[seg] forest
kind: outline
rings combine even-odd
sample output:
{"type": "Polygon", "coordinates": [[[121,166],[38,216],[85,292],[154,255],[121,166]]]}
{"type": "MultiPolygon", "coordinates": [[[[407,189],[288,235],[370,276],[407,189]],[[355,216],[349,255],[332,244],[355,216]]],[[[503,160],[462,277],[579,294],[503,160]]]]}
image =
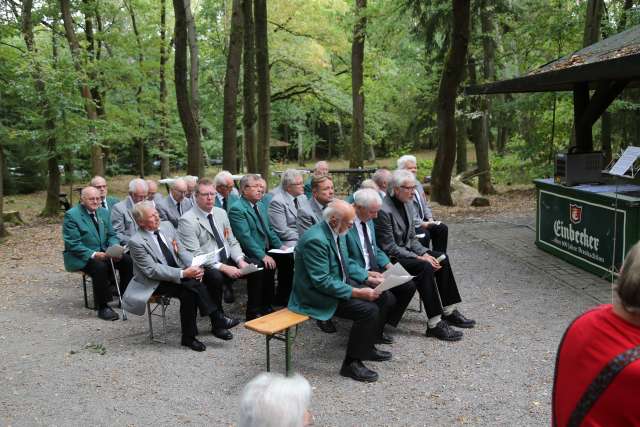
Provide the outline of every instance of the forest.
{"type": "MultiPolygon", "coordinates": [[[[486,96],[464,96],[464,87],[519,76],[549,62],[640,23],[640,0],[171,0],[0,0],[0,214],[3,195],[48,190],[42,215],[59,215],[58,194],[63,183],[86,182],[91,175],[158,174],[163,177],[181,173],[202,176],[207,166],[218,163],[231,172],[253,171],[267,176],[285,161],[304,165],[319,159],[348,159],[349,167],[374,166],[377,159],[430,150],[436,151],[435,160],[421,160],[420,172],[434,177],[433,199],[450,205],[449,180],[453,174],[475,170],[479,192],[492,193],[494,183],[521,182],[552,174],[554,154],[572,145],[573,111],[571,92],[486,96]]],[[[595,146],[611,155],[626,146],[640,144],[640,91],[628,87],[593,127],[595,146]]]]}

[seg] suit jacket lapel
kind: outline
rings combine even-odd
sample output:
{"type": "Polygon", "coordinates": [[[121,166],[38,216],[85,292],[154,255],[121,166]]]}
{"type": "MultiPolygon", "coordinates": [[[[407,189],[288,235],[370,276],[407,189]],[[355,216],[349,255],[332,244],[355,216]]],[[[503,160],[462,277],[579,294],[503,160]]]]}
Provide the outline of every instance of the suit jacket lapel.
{"type": "MultiPolygon", "coordinates": [[[[245,199],[244,198],[244,203],[245,203],[250,215],[253,219],[256,225],[256,228],[258,232],[268,239],[268,235],[267,237],[263,228],[261,220],[258,218],[250,202],[245,199]]],[[[260,206],[257,202],[256,205],[257,207],[260,211],[260,206]]],[[[262,211],[261,214],[262,216],[262,211]]]]}
{"type": "Polygon", "coordinates": [[[151,254],[155,257],[157,261],[161,263],[166,264],[164,256],[160,251],[158,244],[155,242],[150,241],[151,237],[146,233],[140,233],[144,243],[148,248],[151,254]]]}
{"type": "Polygon", "coordinates": [[[212,229],[208,220],[208,219],[202,212],[198,211],[197,216],[198,221],[202,227],[214,237],[215,237],[212,229]]]}
{"type": "Polygon", "coordinates": [[[364,251],[362,247],[360,239],[358,230],[356,229],[357,225],[354,225],[348,233],[352,233],[355,238],[354,240],[355,240],[360,252],[359,252],[363,262],[365,262],[364,255],[364,251]]]}
{"type": "MultiPolygon", "coordinates": [[[[94,235],[97,239],[97,240],[100,245],[102,241],[101,236],[101,232],[98,231],[95,226],[87,210],[83,206],[82,211],[82,218],[84,222],[86,227],[89,228],[94,235]]],[[[98,221],[98,225],[100,228],[100,221],[97,215],[97,210],[96,212],[96,220],[98,221]]]]}

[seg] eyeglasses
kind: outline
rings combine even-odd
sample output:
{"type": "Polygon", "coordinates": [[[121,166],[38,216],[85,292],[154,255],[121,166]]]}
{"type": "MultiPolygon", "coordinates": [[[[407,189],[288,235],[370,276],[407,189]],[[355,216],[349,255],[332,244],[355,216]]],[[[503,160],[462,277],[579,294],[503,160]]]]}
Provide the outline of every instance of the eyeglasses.
{"type": "Polygon", "coordinates": [[[400,186],[400,188],[401,188],[408,191],[414,191],[416,188],[416,186],[400,186]]]}
{"type": "Polygon", "coordinates": [[[215,197],[216,195],[216,193],[199,193],[198,195],[206,198],[207,197],[215,197]]]}

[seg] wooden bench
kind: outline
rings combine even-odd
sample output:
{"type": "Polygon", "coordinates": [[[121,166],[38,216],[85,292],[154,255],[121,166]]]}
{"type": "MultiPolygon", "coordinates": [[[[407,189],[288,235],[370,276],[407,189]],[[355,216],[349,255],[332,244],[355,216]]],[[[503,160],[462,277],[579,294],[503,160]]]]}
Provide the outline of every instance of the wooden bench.
{"type": "Polygon", "coordinates": [[[250,321],[244,324],[245,328],[252,330],[266,336],[266,361],[267,371],[270,372],[270,339],[276,339],[285,342],[285,353],[286,375],[289,375],[291,368],[291,350],[293,339],[296,337],[290,333],[290,329],[295,326],[297,331],[298,325],[308,320],[308,316],[299,314],[291,311],[287,307],[277,311],[250,321]]]}

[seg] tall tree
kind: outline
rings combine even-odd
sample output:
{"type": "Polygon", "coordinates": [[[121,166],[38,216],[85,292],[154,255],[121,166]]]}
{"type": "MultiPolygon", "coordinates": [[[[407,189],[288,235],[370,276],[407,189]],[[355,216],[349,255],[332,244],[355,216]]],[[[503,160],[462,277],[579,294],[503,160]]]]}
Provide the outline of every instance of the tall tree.
{"type": "Polygon", "coordinates": [[[258,156],[258,172],[266,179],[268,179],[270,159],[271,117],[270,75],[269,64],[267,16],[267,0],[254,0],[254,19],[255,25],[257,88],[258,102],[258,130],[257,134],[258,156]]]}
{"type": "Polygon", "coordinates": [[[161,153],[161,159],[160,170],[162,178],[167,178],[170,172],[169,163],[167,152],[168,146],[168,129],[169,125],[167,99],[166,70],[166,65],[168,58],[166,36],[166,0],[160,0],[161,4],[160,11],[160,48],[159,71],[159,91],[160,113],[160,129],[159,146],[161,153]]]}
{"type": "Polygon", "coordinates": [[[39,98],[39,106],[45,119],[44,127],[47,150],[47,167],[48,177],[47,194],[45,206],[42,212],[42,216],[54,216],[58,214],[59,210],[60,174],[58,166],[58,157],[56,149],[55,122],[55,115],[48,100],[43,72],[41,65],[37,57],[37,50],[34,36],[32,12],[33,4],[33,0],[24,0],[22,10],[22,34],[32,63],[31,67],[34,86],[39,98]]]}
{"type": "Polygon", "coordinates": [[[240,76],[240,70],[242,54],[243,34],[243,21],[242,0],[233,0],[231,22],[225,79],[224,92],[223,117],[223,168],[233,173],[237,173],[237,130],[236,125],[238,84],[240,76]]]}
{"type": "Polygon", "coordinates": [[[202,157],[200,135],[200,131],[197,118],[194,114],[190,97],[190,89],[188,81],[187,48],[188,33],[187,24],[187,15],[184,0],[173,0],[175,19],[175,28],[174,32],[175,48],[175,53],[174,68],[176,99],[177,107],[180,119],[187,141],[187,173],[196,176],[202,176],[202,157]]]}
{"type": "Polygon", "coordinates": [[[257,156],[256,135],[255,90],[255,48],[253,8],[253,4],[252,0],[243,0],[243,27],[244,31],[243,36],[244,51],[243,58],[243,127],[244,137],[243,141],[247,171],[254,172],[258,170],[257,156]]]}
{"type": "Polygon", "coordinates": [[[5,163],[4,149],[2,145],[2,141],[0,139],[0,238],[7,236],[8,234],[4,224],[3,208],[4,192],[3,181],[5,180],[1,177],[4,177],[5,163]]]}
{"type": "Polygon", "coordinates": [[[446,57],[438,92],[437,111],[437,123],[439,142],[433,169],[432,199],[443,205],[452,205],[451,190],[451,185],[450,181],[455,160],[456,146],[455,103],[458,87],[463,73],[468,47],[469,40],[470,0],[452,0],[453,19],[452,42],[446,57]]]}
{"type": "Polygon", "coordinates": [[[91,144],[91,171],[92,175],[104,175],[105,170],[104,167],[103,150],[96,137],[95,122],[98,117],[95,104],[91,92],[83,67],[80,46],[74,29],[69,0],[59,0],[65,33],[70,49],[74,67],[79,77],[80,92],[84,102],[85,111],[90,122],[91,144]]]}
{"type": "Polygon", "coordinates": [[[355,4],[356,22],[354,26],[351,56],[352,73],[351,77],[352,85],[352,100],[353,104],[352,131],[352,139],[350,160],[349,164],[351,168],[363,167],[364,127],[364,120],[365,98],[363,88],[363,82],[364,74],[363,69],[365,40],[367,19],[366,14],[366,0],[356,0],[355,4]]]}

